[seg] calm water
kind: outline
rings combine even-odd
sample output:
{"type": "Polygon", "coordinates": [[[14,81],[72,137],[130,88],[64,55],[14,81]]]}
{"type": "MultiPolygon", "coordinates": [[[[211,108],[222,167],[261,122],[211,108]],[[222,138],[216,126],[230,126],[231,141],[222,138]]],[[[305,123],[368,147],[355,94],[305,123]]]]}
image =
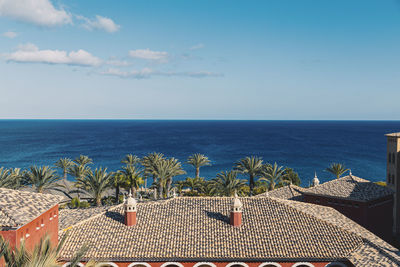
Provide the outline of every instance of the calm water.
{"type": "MultiPolygon", "coordinates": [[[[400,121],[387,121],[383,122],[371,121],[165,121],[93,120],[0,120],[0,166],[25,168],[31,165],[50,165],[61,157],[75,157],[82,153],[94,158],[95,166],[107,166],[109,170],[117,170],[121,165],[120,161],[128,152],[141,156],[154,151],[161,152],[168,156],[173,156],[184,162],[192,153],[203,153],[212,160],[214,166],[201,168],[201,175],[207,178],[215,177],[218,172],[231,169],[234,162],[243,157],[251,155],[261,156],[265,161],[295,168],[306,186],[316,171],[321,181],[327,180],[331,176],[323,170],[332,162],[341,162],[351,169],[354,175],[376,181],[385,179],[386,144],[385,133],[400,131],[400,121]]],[[[190,176],[194,175],[193,169],[185,163],[184,167],[190,176]]]]}

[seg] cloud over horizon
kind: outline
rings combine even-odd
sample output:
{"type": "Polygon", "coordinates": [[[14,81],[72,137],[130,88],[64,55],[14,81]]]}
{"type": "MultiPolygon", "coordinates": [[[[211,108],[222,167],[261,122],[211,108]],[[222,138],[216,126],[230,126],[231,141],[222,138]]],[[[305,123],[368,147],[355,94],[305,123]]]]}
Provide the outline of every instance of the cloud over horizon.
{"type": "Polygon", "coordinates": [[[101,75],[114,76],[122,78],[128,78],[139,79],[150,78],[154,76],[163,76],[170,77],[174,76],[187,77],[197,78],[214,77],[222,77],[224,74],[210,72],[206,71],[190,72],[181,72],[169,71],[171,72],[163,71],[158,71],[148,68],[144,68],[140,70],[124,71],[114,68],[110,68],[105,71],[100,72],[101,75]]]}
{"type": "Polygon", "coordinates": [[[146,49],[129,50],[129,56],[133,58],[143,59],[148,60],[162,61],[167,60],[168,54],[167,52],[153,51],[148,48],[146,49]]]}
{"type": "Polygon", "coordinates": [[[81,49],[74,51],[69,52],[61,50],[40,50],[36,45],[28,43],[29,44],[20,45],[15,52],[5,55],[5,59],[8,61],[22,63],[35,63],[58,64],[72,65],[83,66],[98,66],[103,62],[98,58],[86,51],[81,49]]]}

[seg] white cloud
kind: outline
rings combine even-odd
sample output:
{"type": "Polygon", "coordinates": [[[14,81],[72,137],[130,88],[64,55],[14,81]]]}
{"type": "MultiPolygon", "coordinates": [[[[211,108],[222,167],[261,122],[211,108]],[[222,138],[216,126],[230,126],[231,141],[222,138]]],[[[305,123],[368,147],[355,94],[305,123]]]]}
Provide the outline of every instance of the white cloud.
{"type": "Polygon", "coordinates": [[[190,50],[196,50],[201,49],[205,47],[205,45],[201,43],[195,45],[191,47],[190,46],[190,50]]]}
{"type": "Polygon", "coordinates": [[[160,60],[158,61],[166,60],[168,56],[168,53],[166,52],[153,51],[149,49],[136,49],[138,50],[133,50],[129,51],[129,55],[134,58],[144,59],[149,60],[160,60]]]}
{"type": "Polygon", "coordinates": [[[110,33],[116,32],[120,29],[120,25],[117,25],[112,19],[105,17],[97,15],[96,14],[96,18],[92,20],[82,16],[77,16],[77,18],[85,21],[85,24],[83,24],[83,27],[89,30],[103,30],[110,33]]]}
{"type": "Polygon", "coordinates": [[[122,78],[131,78],[138,79],[149,78],[153,76],[165,76],[169,77],[172,76],[191,77],[195,78],[216,77],[221,77],[224,75],[223,74],[204,71],[196,72],[174,72],[156,71],[149,68],[145,68],[141,70],[123,71],[120,70],[115,68],[111,68],[105,71],[99,73],[103,75],[116,76],[122,78]]]}
{"type": "Polygon", "coordinates": [[[123,67],[131,65],[131,63],[127,61],[115,59],[111,59],[107,61],[106,64],[109,65],[120,67],[123,67]]]}
{"type": "Polygon", "coordinates": [[[10,31],[6,31],[8,32],[4,32],[3,35],[5,37],[12,39],[16,37],[17,37],[18,34],[16,32],[10,31]]]}
{"type": "Polygon", "coordinates": [[[71,15],[61,8],[57,9],[49,0],[0,0],[0,16],[10,17],[16,20],[27,22],[42,26],[54,26],[72,23],[71,15]]]}
{"type": "Polygon", "coordinates": [[[5,55],[6,60],[15,62],[28,63],[36,63],[59,64],[73,65],[88,66],[97,66],[101,64],[101,60],[93,55],[86,51],[81,49],[76,51],[67,52],[62,50],[40,50],[36,45],[32,44],[26,44],[24,45],[20,45],[15,52],[5,55]]]}

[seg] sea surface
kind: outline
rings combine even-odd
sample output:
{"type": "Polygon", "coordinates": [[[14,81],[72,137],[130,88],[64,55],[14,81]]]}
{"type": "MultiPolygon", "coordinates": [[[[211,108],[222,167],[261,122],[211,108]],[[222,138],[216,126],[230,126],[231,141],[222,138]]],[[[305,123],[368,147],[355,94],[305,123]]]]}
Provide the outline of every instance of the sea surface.
{"type": "MultiPolygon", "coordinates": [[[[170,157],[174,157],[184,162],[192,153],[201,153],[207,155],[212,162],[212,166],[201,168],[201,176],[211,179],[219,172],[231,170],[235,162],[241,158],[254,155],[262,157],[265,162],[274,163],[293,168],[300,176],[303,185],[308,185],[315,171],[322,182],[333,178],[325,170],[331,162],[344,163],[354,175],[374,181],[385,180],[386,156],[386,142],[385,133],[400,131],[400,121],[168,121],[146,120],[0,120],[0,166],[26,168],[32,165],[51,165],[61,157],[75,158],[81,154],[90,156],[94,161],[93,167],[99,166],[108,167],[108,171],[114,171],[123,166],[120,162],[125,154],[131,153],[141,157],[151,152],[161,152],[170,157]]],[[[194,175],[194,170],[189,165],[183,164],[187,174],[176,178],[181,179],[194,175]]]]}

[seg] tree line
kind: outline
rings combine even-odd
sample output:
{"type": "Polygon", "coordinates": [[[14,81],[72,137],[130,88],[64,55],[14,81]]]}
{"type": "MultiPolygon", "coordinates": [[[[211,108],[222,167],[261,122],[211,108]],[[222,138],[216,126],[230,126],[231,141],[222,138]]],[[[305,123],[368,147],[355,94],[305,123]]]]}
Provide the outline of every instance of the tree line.
{"type": "MultiPolygon", "coordinates": [[[[40,193],[50,190],[58,190],[77,203],[72,206],[78,206],[81,194],[90,195],[90,201],[93,205],[100,206],[105,203],[109,204],[121,202],[122,198],[121,189],[130,190],[144,198],[152,198],[163,199],[178,194],[182,196],[231,196],[236,192],[241,196],[251,196],[269,191],[288,184],[300,185],[301,181],[297,173],[291,168],[279,166],[276,162],[272,164],[264,162],[262,158],[254,156],[242,158],[234,164],[232,170],[219,172],[215,178],[208,180],[200,176],[201,167],[211,166],[211,162],[208,157],[202,154],[192,154],[185,163],[193,167],[194,171],[194,177],[188,177],[184,180],[175,180],[176,176],[187,174],[181,162],[173,157],[166,157],[163,153],[152,152],[141,158],[132,154],[127,154],[121,161],[122,165],[119,170],[111,172],[102,167],[92,168],[93,160],[87,156],[81,155],[75,159],[61,158],[52,166],[32,166],[26,170],[15,168],[0,168],[0,187],[16,189],[27,186],[40,193]],[[105,197],[106,193],[113,189],[115,190],[114,196],[105,197]],[[75,177],[75,182],[67,182],[68,176],[75,177]],[[147,182],[150,177],[153,183],[147,189],[147,182]],[[240,175],[248,178],[241,180],[240,175]],[[72,184],[72,188],[68,188],[67,184],[72,184]],[[137,190],[143,187],[148,190],[137,190]],[[60,170],[61,176],[56,170],[60,170]]],[[[349,170],[341,164],[333,163],[327,170],[338,178],[349,170]]]]}

